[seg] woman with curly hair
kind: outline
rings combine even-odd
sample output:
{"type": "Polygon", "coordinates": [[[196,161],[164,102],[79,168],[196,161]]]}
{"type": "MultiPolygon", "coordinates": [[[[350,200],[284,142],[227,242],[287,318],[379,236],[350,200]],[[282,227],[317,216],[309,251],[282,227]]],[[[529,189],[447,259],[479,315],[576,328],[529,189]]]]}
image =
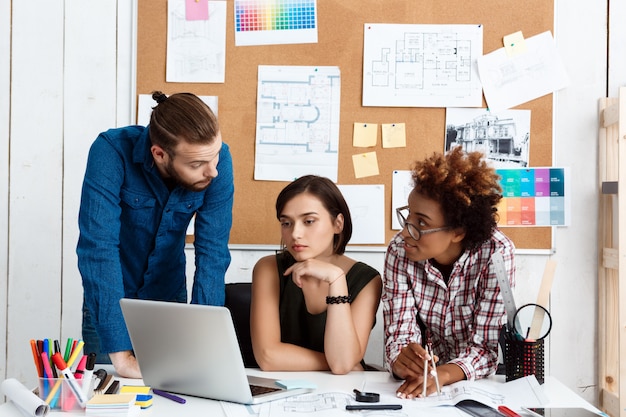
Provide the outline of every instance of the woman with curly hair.
{"type": "Polygon", "coordinates": [[[383,301],[385,325],[385,349],[386,365],[396,378],[405,380],[396,391],[400,398],[421,397],[435,392],[440,386],[466,379],[473,380],[493,374],[497,368],[499,332],[505,320],[505,309],[495,271],[492,264],[492,255],[498,251],[502,256],[511,288],[515,284],[514,244],[497,227],[497,206],[502,197],[498,176],[479,152],[465,153],[459,146],[446,154],[436,154],[415,164],[412,174],[414,187],[408,198],[408,206],[397,209],[398,220],[403,228],[390,242],[385,259],[383,301]],[[435,372],[424,365],[433,361],[422,345],[426,342],[432,347],[433,359],[439,362],[435,372]]]}

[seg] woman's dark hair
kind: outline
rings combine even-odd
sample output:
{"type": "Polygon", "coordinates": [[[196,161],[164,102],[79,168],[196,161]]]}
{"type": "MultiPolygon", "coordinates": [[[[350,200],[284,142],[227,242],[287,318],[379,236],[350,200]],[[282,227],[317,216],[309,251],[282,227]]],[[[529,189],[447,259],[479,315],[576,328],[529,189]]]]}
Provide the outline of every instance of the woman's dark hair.
{"type": "Polygon", "coordinates": [[[498,204],[502,197],[499,176],[493,168],[489,166],[480,152],[465,153],[461,147],[456,147],[444,155],[437,152],[427,159],[415,163],[412,172],[414,184],[413,192],[416,192],[439,203],[447,226],[454,228],[461,228],[465,230],[464,246],[469,249],[474,249],[489,239],[497,225],[498,218],[497,211],[498,204]]]}
{"type": "Polygon", "coordinates": [[[327,178],[313,175],[306,175],[295,180],[288,185],[279,193],[276,203],[276,215],[279,220],[286,203],[298,195],[304,193],[310,194],[318,198],[334,220],[341,213],[344,218],[343,230],[334,236],[333,245],[333,252],[336,254],[343,254],[352,234],[352,224],[350,212],[347,204],[341,192],[333,181],[327,178]]]}
{"type": "Polygon", "coordinates": [[[153,91],[152,97],[158,104],[153,108],[150,120],[149,129],[150,138],[153,145],[157,145],[164,149],[173,158],[176,146],[182,141],[192,144],[209,144],[213,142],[219,132],[219,125],[216,117],[208,105],[195,95],[190,93],[177,93],[168,97],[160,91],[153,91]]]}

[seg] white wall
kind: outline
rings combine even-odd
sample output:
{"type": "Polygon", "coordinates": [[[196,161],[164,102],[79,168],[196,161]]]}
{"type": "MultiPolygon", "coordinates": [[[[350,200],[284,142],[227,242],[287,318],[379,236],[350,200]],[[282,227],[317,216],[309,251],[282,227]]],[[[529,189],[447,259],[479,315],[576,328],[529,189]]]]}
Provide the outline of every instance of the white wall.
{"type": "MultiPolygon", "coordinates": [[[[6,331],[7,317],[7,297],[8,281],[7,277],[8,269],[8,208],[9,180],[8,171],[9,151],[10,91],[10,45],[11,25],[10,0],[0,0],[0,328],[6,337],[0,337],[0,352],[6,352],[8,335],[6,331]]],[[[6,357],[0,356],[0,378],[6,374],[6,357]]]]}
{"type": "MultiPolygon", "coordinates": [[[[76,216],[87,148],[98,133],[110,127],[128,124],[133,106],[133,43],[134,1],[122,0],[38,0],[22,1],[0,0],[0,329],[6,336],[0,345],[0,377],[14,377],[34,386],[35,372],[28,344],[29,339],[80,337],[80,309],[82,295],[75,254],[77,235],[76,216]]],[[[547,373],[555,376],[592,403],[596,403],[596,331],[597,211],[597,100],[606,94],[609,82],[611,95],[624,83],[626,60],[618,48],[610,57],[611,66],[620,69],[607,81],[607,2],[593,0],[556,0],[555,38],[572,84],[554,96],[554,165],[573,167],[572,226],[556,229],[554,259],[558,263],[550,308],[555,326],[549,338],[547,373]]],[[[535,301],[547,255],[519,254],[518,259],[518,283],[515,293],[518,304],[535,301]]],[[[233,248],[233,261],[227,277],[228,281],[248,281],[254,261],[274,248],[233,248]]],[[[382,321],[380,317],[366,360],[371,363],[382,363],[382,321]]],[[[382,272],[383,252],[358,249],[348,254],[370,264],[382,272]]],[[[623,6],[611,1],[612,12],[624,14],[623,6]]],[[[611,50],[624,44],[622,35],[611,44],[611,50]]],[[[194,260],[190,249],[190,267],[194,260]]]]}

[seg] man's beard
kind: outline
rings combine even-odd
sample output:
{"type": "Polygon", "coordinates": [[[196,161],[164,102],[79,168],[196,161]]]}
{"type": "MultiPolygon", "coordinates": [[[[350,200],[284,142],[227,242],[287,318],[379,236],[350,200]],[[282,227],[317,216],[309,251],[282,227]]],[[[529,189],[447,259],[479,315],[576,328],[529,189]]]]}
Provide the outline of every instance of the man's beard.
{"type": "Polygon", "coordinates": [[[166,172],[175,183],[185,189],[190,191],[197,192],[204,191],[210,184],[213,178],[208,178],[203,181],[192,183],[183,180],[173,166],[171,158],[165,166],[166,172]]]}

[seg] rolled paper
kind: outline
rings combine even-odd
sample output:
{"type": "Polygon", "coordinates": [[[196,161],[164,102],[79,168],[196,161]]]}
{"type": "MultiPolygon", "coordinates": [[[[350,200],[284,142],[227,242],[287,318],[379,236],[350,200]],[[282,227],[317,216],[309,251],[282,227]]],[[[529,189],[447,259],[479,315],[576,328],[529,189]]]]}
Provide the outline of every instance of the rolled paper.
{"type": "Polygon", "coordinates": [[[44,400],[40,398],[16,379],[12,378],[4,380],[0,386],[3,394],[9,399],[28,416],[40,417],[45,416],[49,413],[50,407],[44,400]]]}

